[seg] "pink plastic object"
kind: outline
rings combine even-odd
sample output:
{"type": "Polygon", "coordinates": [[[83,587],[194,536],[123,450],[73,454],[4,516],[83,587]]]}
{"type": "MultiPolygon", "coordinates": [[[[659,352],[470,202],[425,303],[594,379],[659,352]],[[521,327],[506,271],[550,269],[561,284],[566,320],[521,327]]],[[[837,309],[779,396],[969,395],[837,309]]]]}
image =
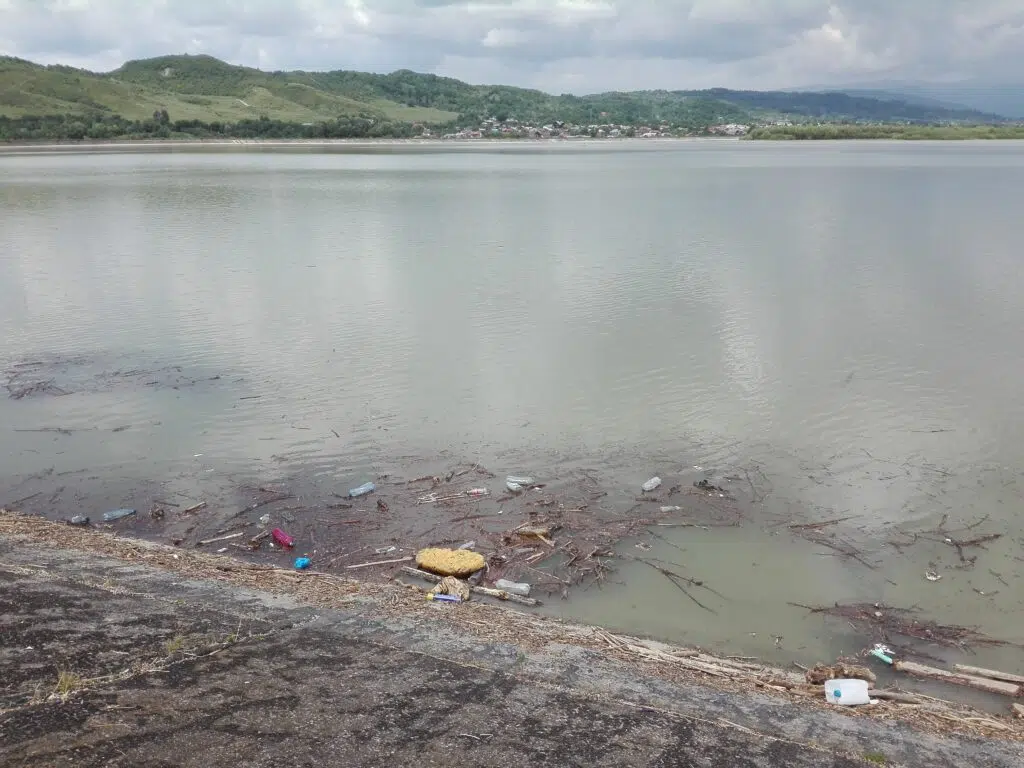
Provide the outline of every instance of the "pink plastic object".
{"type": "Polygon", "coordinates": [[[274,540],[283,547],[290,548],[294,546],[294,538],[285,533],[284,531],[278,528],[274,528],[271,533],[274,540]]]}

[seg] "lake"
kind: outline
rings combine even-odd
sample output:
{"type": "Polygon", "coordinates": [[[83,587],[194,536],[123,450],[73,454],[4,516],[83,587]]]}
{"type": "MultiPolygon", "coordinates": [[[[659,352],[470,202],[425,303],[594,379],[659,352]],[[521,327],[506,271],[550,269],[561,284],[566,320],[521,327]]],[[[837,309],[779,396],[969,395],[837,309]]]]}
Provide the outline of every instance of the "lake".
{"type": "MultiPolygon", "coordinates": [[[[997,637],[1019,640],[1020,479],[1024,466],[1024,359],[1018,351],[1024,308],[1019,190],[1024,188],[1024,143],[779,143],[710,141],[169,148],[141,151],[20,152],[0,156],[0,362],[11,397],[0,398],[0,500],[40,512],[100,511],[131,502],[140,482],[185,495],[244,477],[306,475],[321,493],[341,492],[379,474],[477,461],[500,476],[524,471],[541,478],[586,467],[626,498],[650,476],[727,483],[746,510],[741,528],[668,530],[642,545],[722,593],[713,615],[692,604],[655,571],[628,562],[600,589],[583,590],[551,608],[570,617],[739,652],[794,659],[861,650],[864,639],[789,605],[851,600],[916,606],[937,621],[978,626],[997,637]],[[791,525],[836,519],[872,567],[794,535],[791,525]],[[969,567],[936,531],[1004,535],[966,553],[979,559],[969,567]],[[906,531],[932,532],[905,550],[906,531]]],[[[988,650],[992,663],[1010,663],[1007,649],[988,650]]]]}

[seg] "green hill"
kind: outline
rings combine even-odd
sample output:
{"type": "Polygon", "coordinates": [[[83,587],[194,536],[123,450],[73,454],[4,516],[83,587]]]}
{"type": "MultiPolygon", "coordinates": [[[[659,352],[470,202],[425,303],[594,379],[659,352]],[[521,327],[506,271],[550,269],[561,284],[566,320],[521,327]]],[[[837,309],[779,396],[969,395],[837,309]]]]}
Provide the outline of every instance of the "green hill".
{"type": "Polygon", "coordinates": [[[175,120],[226,121],[267,118],[292,122],[308,122],[355,115],[413,122],[448,123],[457,115],[432,108],[412,108],[379,98],[355,99],[316,87],[311,76],[301,73],[266,73],[258,70],[234,66],[206,56],[171,56],[130,62],[110,73],[96,73],[60,66],[41,66],[11,57],[0,59],[0,115],[15,117],[30,115],[106,113],[132,120],[148,119],[155,111],[166,110],[175,120]]]}
{"type": "Polygon", "coordinates": [[[59,138],[190,135],[311,136],[413,135],[411,124],[476,126],[484,118],[511,119],[537,125],[559,121],[581,125],[612,123],[634,125],[667,123],[682,130],[700,130],[717,123],[747,123],[784,118],[799,122],[818,121],[927,123],[931,122],[998,123],[998,116],[940,105],[854,96],[842,93],[767,92],[722,90],[617,92],[578,96],[503,86],[471,85],[455,79],[400,70],[386,75],[347,71],[315,72],[271,72],[231,65],[209,56],[176,55],[128,62],[113,72],[96,73],[64,66],[43,66],[15,58],[0,58],[0,122],[0,138],[59,138]]]}

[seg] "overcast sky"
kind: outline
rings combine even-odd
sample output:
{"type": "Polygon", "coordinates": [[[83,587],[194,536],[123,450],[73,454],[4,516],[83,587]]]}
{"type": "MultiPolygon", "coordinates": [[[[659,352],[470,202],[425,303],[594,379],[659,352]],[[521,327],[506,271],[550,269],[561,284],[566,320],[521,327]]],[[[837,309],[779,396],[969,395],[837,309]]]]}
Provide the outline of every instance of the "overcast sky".
{"type": "Polygon", "coordinates": [[[65,63],[97,70],[117,68],[124,60],[173,53],[207,53],[230,62],[268,69],[355,69],[385,72],[405,68],[453,76],[475,83],[505,83],[573,93],[618,89],[730,87],[765,88],[887,80],[1019,80],[1024,68],[1024,0],[478,0],[470,3],[453,0],[0,0],[0,52],[44,63],[65,63]]]}

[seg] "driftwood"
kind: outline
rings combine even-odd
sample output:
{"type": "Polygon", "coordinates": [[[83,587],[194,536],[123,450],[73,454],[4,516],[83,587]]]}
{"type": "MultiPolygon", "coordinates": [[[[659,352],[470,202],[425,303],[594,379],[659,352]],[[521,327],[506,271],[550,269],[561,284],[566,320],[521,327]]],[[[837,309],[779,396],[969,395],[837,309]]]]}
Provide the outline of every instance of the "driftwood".
{"type": "Polygon", "coordinates": [[[913,675],[942,681],[957,685],[965,686],[1005,696],[1018,697],[1022,694],[1022,685],[963,674],[906,661],[896,661],[893,666],[894,669],[913,675]]]}
{"type": "Polygon", "coordinates": [[[920,697],[910,694],[899,692],[883,690],[871,689],[868,692],[869,698],[906,704],[915,704],[922,705],[926,704],[926,700],[920,697]]]}
{"type": "Polygon", "coordinates": [[[955,664],[954,667],[958,672],[973,676],[1014,683],[1024,684],[1024,676],[988,669],[959,664],[955,664]]]}
{"type": "Polygon", "coordinates": [[[1024,706],[1016,703],[1011,704],[1011,709],[1015,716],[1020,719],[1024,719],[1024,706]]]}
{"type": "Polygon", "coordinates": [[[203,509],[207,506],[207,502],[203,501],[186,508],[181,512],[186,513],[192,513],[203,509]]]}
{"type": "Polygon", "coordinates": [[[197,541],[196,546],[202,546],[213,543],[238,538],[243,536],[245,532],[236,532],[228,535],[197,541]]]}
{"type": "Polygon", "coordinates": [[[669,664],[716,677],[735,680],[745,680],[757,685],[775,689],[799,691],[803,686],[803,679],[799,676],[773,668],[711,656],[695,649],[675,648],[658,644],[653,646],[634,639],[614,635],[603,630],[596,630],[595,634],[615,650],[629,653],[646,661],[669,664]]]}
{"type": "Polygon", "coordinates": [[[347,566],[346,568],[350,570],[382,565],[387,565],[412,561],[414,558],[410,556],[401,558],[382,561],[369,562],[347,566]]]}
{"type": "MultiPolygon", "coordinates": [[[[501,600],[529,606],[536,606],[541,604],[539,600],[532,598],[515,595],[506,591],[470,585],[471,592],[495,598],[501,600]]],[[[406,573],[434,583],[440,583],[443,577],[414,568],[403,565],[402,571],[406,573]]]]}

